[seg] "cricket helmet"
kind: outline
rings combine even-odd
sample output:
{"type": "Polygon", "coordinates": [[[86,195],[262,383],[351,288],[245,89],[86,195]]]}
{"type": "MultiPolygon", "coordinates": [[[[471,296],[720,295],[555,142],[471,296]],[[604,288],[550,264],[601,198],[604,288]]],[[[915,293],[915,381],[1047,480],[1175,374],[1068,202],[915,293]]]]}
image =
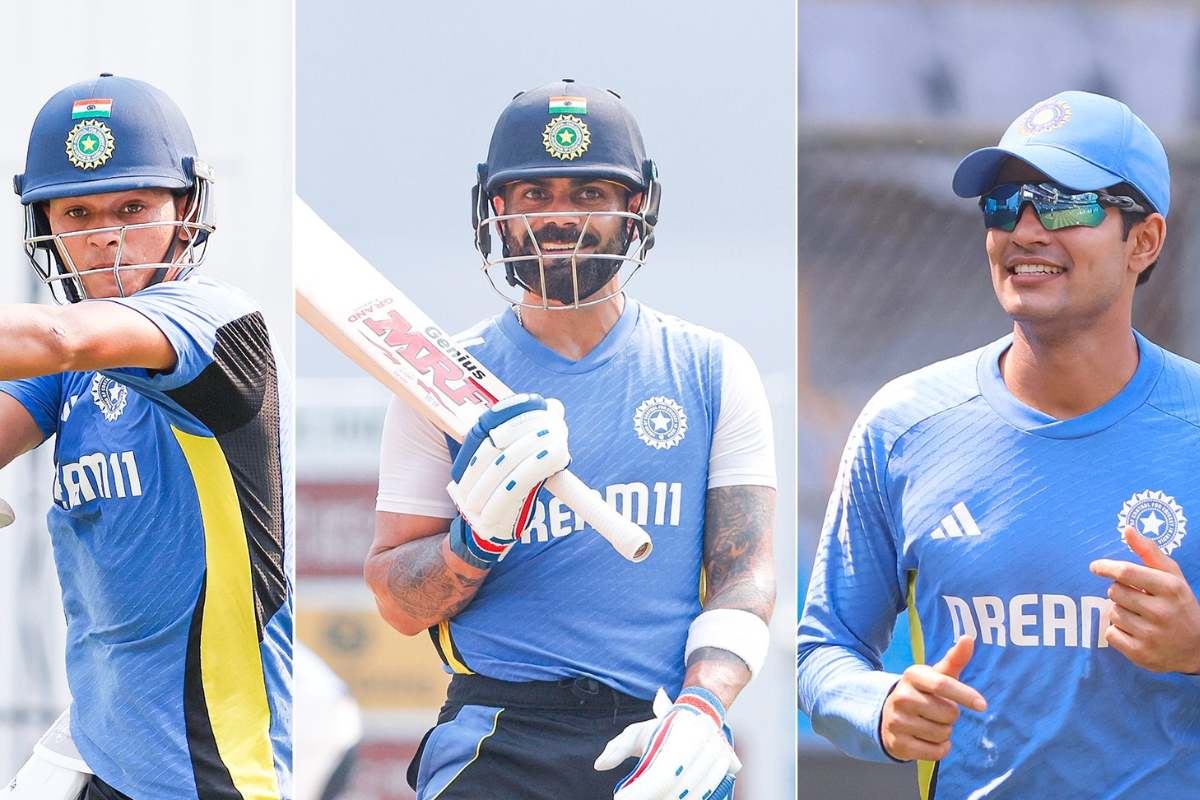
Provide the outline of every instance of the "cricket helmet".
{"type": "Polygon", "coordinates": [[[170,267],[201,264],[209,235],[214,229],[211,185],[215,180],[211,167],[198,157],[192,133],[180,109],[165,93],[143,81],[102,73],[98,78],[74,84],[54,94],[37,115],[30,135],[25,172],[14,177],[13,186],[26,210],[25,249],[42,282],[49,284],[58,302],[76,302],[88,296],[61,240],[94,231],[53,234],[41,203],[47,200],[150,188],[166,189],[188,198],[180,221],[119,227],[120,245],[113,266],[102,268],[116,273],[118,290],[124,295],[120,273],[132,269],[156,269],[151,284],[161,281],[170,267]],[[178,231],[162,263],[120,265],[119,256],[127,229],[168,224],[178,231]]]}
{"type": "MultiPolygon", "coordinates": [[[[561,265],[567,259],[575,270],[585,261],[607,263],[598,271],[610,279],[626,262],[633,266],[615,292],[619,292],[642,264],[654,241],[653,232],[658,216],[661,188],[654,162],[649,158],[637,123],[616,92],[564,80],[517,94],[496,121],[486,162],[478,164],[476,184],[472,193],[472,218],[476,246],[492,285],[504,298],[519,304],[547,308],[545,268],[550,261],[561,265]],[[509,182],[557,177],[599,179],[614,182],[644,196],[637,212],[610,212],[606,215],[627,218],[626,240],[620,253],[611,254],[562,252],[552,255],[541,252],[528,219],[555,214],[516,214],[496,215],[493,201],[509,182]],[[488,269],[503,263],[507,285],[531,291],[542,299],[539,304],[514,300],[497,285],[488,269]],[[535,252],[514,255],[504,234],[506,225],[527,230],[535,252]],[[502,239],[503,257],[491,258],[493,230],[502,239]],[[527,279],[530,269],[541,276],[540,286],[527,279]],[[522,264],[526,268],[527,278],[520,276],[522,264]]],[[[575,280],[571,298],[555,298],[570,308],[600,302],[613,295],[595,298],[580,294],[579,281],[575,280]]],[[[599,212],[588,215],[585,227],[599,212]]]]}

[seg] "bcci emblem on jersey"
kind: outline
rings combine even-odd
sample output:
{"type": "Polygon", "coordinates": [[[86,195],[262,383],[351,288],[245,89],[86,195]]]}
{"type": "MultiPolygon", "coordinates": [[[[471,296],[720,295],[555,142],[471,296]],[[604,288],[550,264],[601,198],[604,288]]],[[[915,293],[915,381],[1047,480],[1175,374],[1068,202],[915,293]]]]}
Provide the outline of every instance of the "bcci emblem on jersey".
{"type": "Polygon", "coordinates": [[[101,411],[107,421],[112,422],[119,418],[125,407],[128,395],[128,391],[125,386],[109,378],[98,374],[94,374],[91,385],[91,394],[97,406],[101,411]]]}
{"type": "Polygon", "coordinates": [[[1181,543],[1186,533],[1186,519],[1181,508],[1173,498],[1160,491],[1148,491],[1137,493],[1125,503],[1122,510],[1118,515],[1118,529],[1122,530],[1127,526],[1134,527],[1138,532],[1154,541],[1164,554],[1170,555],[1181,543]]]}
{"type": "Polygon", "coordinates": [[[668,449],[676,445],[683,439],[687,429],[687,417],[682,407],[672,399],[662,396],[656,396],[643,401],[636,410],[633,419],[634,429],[640,439],[646,444],[656,449],[668,449]]]}

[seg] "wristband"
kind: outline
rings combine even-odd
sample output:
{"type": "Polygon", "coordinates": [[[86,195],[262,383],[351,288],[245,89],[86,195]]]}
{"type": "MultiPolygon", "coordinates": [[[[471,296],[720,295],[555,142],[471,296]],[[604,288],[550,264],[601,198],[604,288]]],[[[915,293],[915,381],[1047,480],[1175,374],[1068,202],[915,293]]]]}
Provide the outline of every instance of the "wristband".
{"type": "Polygon", "coordinates": [[[751,680],[758,674],[765,660],[769,644],[769,631],[767,625],[756,615],[749,612],[735,609],[714,609],[700,614],[690,625],[685,650],[685,665],[693,652],[701,648],[710,647],[727,651],[737,656],[745,663],[751,674],[751,680]]]}
{"type": "Polygon", "coordinates": [[[465,562],[477,568],[487,570],[494,566],[498,561],[516,541],[515,539],[505,544],[483,539],[474,532],[463,517],[459,514],[451,523],[449,533],[450,550],[465,562]]]}

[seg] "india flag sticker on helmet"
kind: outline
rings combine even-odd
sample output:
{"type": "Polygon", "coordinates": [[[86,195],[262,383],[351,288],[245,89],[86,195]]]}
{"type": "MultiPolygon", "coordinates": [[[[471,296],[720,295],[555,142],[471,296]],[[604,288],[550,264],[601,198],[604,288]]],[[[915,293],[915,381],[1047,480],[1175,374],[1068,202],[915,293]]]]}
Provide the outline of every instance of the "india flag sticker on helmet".
{"type": "Polygon", "coordinates": [[[587,115],[587,99],[583,97],[563,96],[549,98],[549,114],[573,113],[581,115],[587,115]]]}
{"type": "Polygon", "coordinates": [[[94,98],[75,101],[72,107],[72,119],[78,119],[92,117],[110,117],[113,101],[110,99],[98,99],[94,98]]]}

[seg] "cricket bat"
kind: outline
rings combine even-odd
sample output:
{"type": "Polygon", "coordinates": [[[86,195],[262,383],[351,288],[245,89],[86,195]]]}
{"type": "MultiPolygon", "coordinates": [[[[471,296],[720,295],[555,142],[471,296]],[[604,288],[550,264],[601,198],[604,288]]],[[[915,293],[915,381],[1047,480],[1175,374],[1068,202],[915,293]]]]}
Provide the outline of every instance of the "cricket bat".
{"type": "MultiPolygon", "coordinates": [[[[294,230],[303,232],[304,245],[293,252],[297,313],[341,352],[402,399],[414,407],[445,433],[460,443],[484,410],[513,392],[449,336],[312,211],[298,196],[294,198],[294,230]]],[[[634,563],[644,560],[653,548],[649,535],[609,506],[601,496],[566,469],[548,479],[545,486],[611,543],[620,554],[634,563]]]]}

